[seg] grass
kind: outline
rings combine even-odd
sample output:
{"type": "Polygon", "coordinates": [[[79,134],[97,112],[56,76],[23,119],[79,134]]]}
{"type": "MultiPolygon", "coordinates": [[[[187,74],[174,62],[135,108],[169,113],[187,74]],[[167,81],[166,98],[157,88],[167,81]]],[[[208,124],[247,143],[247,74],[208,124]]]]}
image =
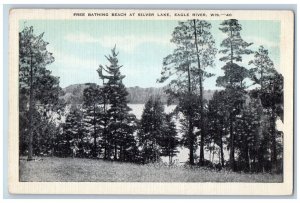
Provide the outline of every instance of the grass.
{"type": "Polygon", "coordinates": [[[187,168],[181,167],[171,168],[161,165],[142,165],[127,163],[115,162],[91,159],[45,157],[47,158],[41,158],[35,161],[26,161],[26,159],[20,159],[20,181],[25,182],[282,182],[282,175],[276,174],[261,173],[257,174],[238,173],[227,171],[221,171],[207,170],[203,168],[187,168]]]}

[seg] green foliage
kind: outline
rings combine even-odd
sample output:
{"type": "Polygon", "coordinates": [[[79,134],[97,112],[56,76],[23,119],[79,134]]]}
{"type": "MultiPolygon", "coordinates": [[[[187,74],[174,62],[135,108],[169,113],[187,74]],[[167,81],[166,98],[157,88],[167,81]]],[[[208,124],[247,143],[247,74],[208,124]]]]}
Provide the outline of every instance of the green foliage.
{"type": "Polygon", "coordinates": [[[102,130],[100,124],[101,124],[100,119],[103,110],[98,106],[100,105],[102,100],[103,100],[101,93],[102,93],[100,87],[94,84],[91,84],[90,86],[85,89],[83,93],[84,101],[83,105],[85,109],[85,122],[87,127],[87,131],[88,131],[90,136],[93,137],[93,148],[92,153],[94,157],[98,157],[98,143],[100,135],[100,131],[102,130]]]}
{"type": "Polygon", "coordinates": [[[172,164],[172,157],[177,156],[175,155],[179,152],[177,148],[178,148],[179,144],[179,139],[177,135],[176,126],[173,120],[172,119],[172,114],[169,114],[165,116],[164,127],[163,125],[164,130],[163,135],[160,141],[161,149],[161,156],[168,156],[169,158],[169,164],[172,164]]]}
{"type": "Polygon", "coordinates": [[[79,148],[80,152],[80,156],[84,156],[84,150],[82,144],[83,141],[87,134],[86,130],[85,129],[83,118],[83,111],[78,108],[72,107],[74,108],[71,108],[69,113],[66,115],[66,119],[63,128],[63,134],[58,137],[57,142],[56,155],[59,156],[63,157],[67,157],[72,155],[72,150],[75,146],[79,148]]]}
{"type": "Polygon", "coordinates": [[[108,120],[107,125],[107,137],[108,149],[109,151],[107,156],[113,155],[114,159],[118,159],[123,161],[128,160],[128,154],[132,153],[132,150],[135,150],[136,144],[133,134],[136,127],[136,119],[133,114],[129,113],[131,110],[127,104],[128,103],[127,98],[128,93],[122,81],[125,76],[121,74],[120,69],[122,66],[118,65],[118,54],[116,51],[116,46],[111,51],[111,55],[107,56],[106,57],[110,64],[105,68],[102,66],[97,70],[99,75],[100,79],[102,79],[104,84],[103,90],[107,96],[107,100],[109,105],[107,112],[107,116],[108,120]],[[106,73],[106,76],[103,72],[103,69],[106,73]],[[109,80],[105,83],[105,79],[109,80]]]}
{"type": "Polygon", "coordinates": [[[260,46],[258,50],[258,51],[255,52],[253,60],[249,61],[249,65],[254,65],[255,67],[250,69],[251,80],[252,79],[254,83],[255,84],[259,84],[263,89],[263,87],[268,80],[268,77],[274,74],[275,74],[276,71],[274,67],[273,61],[269,58],[268,54],[268,50],[263,47],[264,46],[260,46]]]}
{"type": "Polygon", "coordinates": [[[246,88],[244,80],[249,76],[249,70],[233,62],[242,62],[242,55],[248,55],[253,52],[247,48],[253,43],[248,43],[244,41],[241,37],[240,32],[242,29],[242,27],[236,19],[229,19],[231,20],[226,20],[221,23],[220,30],[228,36],[221,42],[221,47],[225,47],[219,51],[224,56],[219,59],[227,64],[221,68],[224,70],[224,76],[219,76],[216,81],[217,85],[225,88],[226,109],[229,113],[229,132],[230,136],[229,138],[230,158],[230,166],[232,170],[236,170],[235,155],[236,141],[237,137],[236,126],[236,118],[241,115],[243,109],[245,105],[246,93],[246,88]]]}
{"type": "MultiPolygon", "coordinates": [[[[33,154],[37,154],[32,150],[45,151],[42,149],[36,149],[33,145],[36,136],[44,136],[39,134],[38,131],[40,131],[40,125],[35,125],[41,118],[51,114],[57,113],[60,114],[60,109],[64,106],[59,100],[59,96],[61,93],[61,89],[59,86],[59,78],[52,76],[50,71],[46,69],[46,66],[54,62],[54,58],[51,53],[47,51],[48,42],[43,41],[43,33],[37,36],[34,33],[33,27],[25,27],[19,34],[19,92],[20,98],[19,102],[20,122],[20,138],[28,137],[28,142],[24,146],[25,139],[20,140],[21,145],[23,145],[22,152],[28,151],[28,160],[32,159],[33,154]]],[[[44,126],[52,126],[53,121],[49,120],[49,117],[42,121],[44,126]]],[[[41,145],[42,148],[45,145],[41,145]]]]}
{"type": "Polygon", "coordinates": [[[160,79],[158,81],[162,83],[170,80],[166,92],[168,95],[170,101],[175,100],[179,101],[181,107],[177,110],[181,109],[188,122],[187,132],[185,137],[190,150],[190,164],[194,164],[194,145],[196,140],[196,136],[193,132],[194,127],[198,126],[200,128],[201,136],[200,147],[202,152],[201,155],[201,160],[204,161],[203,145],[204,139],[204,133],[203,120],[204,116],[203,109],[204,104],[203,95],[203,80],[214,75],[211,73],[207,72],[206,68],[214,65],[214,59],[217,52],[212,34],[210,33],[211,25],[209,22],[201,20],[188,20],[186,21],[180,21],[173,31],[171,40],[176,46],[173,53],[164,58],[163,62],[163,66],[160,79]],[[194,102],[194,96],[198,94],[200,99],[197,99],[199,106],[199,110],[187,108],[185,107],[194,102]],[[197,118],[193,118],[195,110],[198,111],[198,117],[199,123],[193,122],[197,118]]]}
{"type": "Polygon", "coordinates": [[[145,105],[142,115],[140,123],[140,129],[138,133],[139,140],[139,144],[142,149],[142,155],[145,163],[158,161],[161,151],[161,141],[165,132],[164,125],[165,120],[164,107],[159,98],[155,97],[156,98],[150,97],[150,98],[145,105]]]}
{"type": "Polygon", "coordinates": [[[216,91],[213,96],[212,100],[210,100],[208,105],[207,120],[208,120],[207,125],[207,134],[208,134],[207,138],[207,142],[208,146],[211,146],[211,143],[215,143],[219,148],[220,155],[219,158],[220,158],[219,163],[221,163],[222,168],[223,167],[225,166],[224,149],[227,144],[228,146],[228,143],[224,141],[226,140],[226,136],[229,130],[228,128],[229,120],[229,113],[227,110],[226,105],[228,105],[226,101],[227,100],[226,96],[226,91],[222,90],[224,91],[216,91]]]}
{"type": "Polygon", "coordinates": [[[236,19],[228,19],[230,20],[225,20],[219,25],[221,25],[220,30],[228,36],[221,42],[221,47],[225,48],[219,51],[219,52],[225,55],[219,59],[221,60],[221,61],[234,63],[234,61],[239,62],[243,61],[242,60],[242,55],[245,54],[247,55],[252,53],[252,51],[246,48],[253,44],[254,43],[248,43],[244,41],[241,37],[240,32],[242,29],[242,27],[236,19]]]}
{"type": "MultiPolygon", "coordinates": [[[[45,116],[36,110],[34,110],[33,113],[33,136],[32,144],[33,150],[33,156],[50,156],[55,154],[54,148],[56,144],[56,140],[59,133],[59,128],[54,121],[45,116]]],[[[28,155],[29,135],[29,127],[28,129],[29,123],[29,111],[20,111],[20,115],[19,120],[20,124],[19,139],[19,151],[20,155],[28,155]]]]}
{"type": "Polygon", "coordinates": [[[171,41],[175,46],[174,51],[163,59],[163,65],[159,82],[164,83],[169,82],[164,88],[170,102],[175,101],[177,105],[174,111],[170,115],[164,112],[164,106],[159,97],[151,96],[145,105],[140,123],[136,119],[128,105],[128,93],[123,82],[125,75],[121,74],[121,67],[118,60],[118,53],[115,46],[109,56],[105,56],[108,61],[108,66],[100,65],[97,71],[103,86],[89,83],[80,88],[83,96],[69,98],[72,107],[64,109],[65,103],[58,98],[63,95],[59,84],[59,78],[53,76],[46,66],[54,62],[54,57],[47,50],[48,42],[43,41],[43,34],[35,35],[32,27],[25,27],[19,34],[19,92],[20,140],[19,151],[21,155],[28,155],[29,161],[33,155],[39,156],[52,155],[64,157],[73,156],[79,157],[112,159],[122,161],[140,163],[158,162],[161,156],[168,156],[171,165],[172,159],[178,152],[178,146],[183,145],[189,149],[189,165],[194,164],[196,150],[200,146],[199,166],[216,167],[214,159],[204,160],[204,147],[213,154],[219,154],[219,168],[227,167],[233,170],[248,172],[282,172],[283,160],[283,133],[277,130],[276,123],[279,119],[283,120],[283,76],[277,72],[267,50],[262,45],[254,54],[254,59],[249,62],[249,67],[240,65],[243,55],[248,55],[254,53],[248,48],[252,43],[244,42],[240,33],[242,26],[236,19],[230,19],[222,22],[219,28],[226,36],[221,43],[221,60],[226,64],[221,68],[225,74],[217,78],[216,84],[224,89],[214,93],[210,101],[206,101],[203,96],[204,89],[203,81],[214,75],[206,69],[213,66],[216,54],[215,42],[210,31],[211,25],[208,21],[196,20],[180,21],[173,31],[171,41]],[[180,125],[177,131],[173,115],[177,115],[180,125]],[[226,150],[230,150],[228,162],[224,154],[226,150]],[[65,112],[65,121],[60,117],[65,112]],[[248,78],[254,82],[249,86],[248,78]],[[177,133],[182,135],[178,138],[177,133]]]}

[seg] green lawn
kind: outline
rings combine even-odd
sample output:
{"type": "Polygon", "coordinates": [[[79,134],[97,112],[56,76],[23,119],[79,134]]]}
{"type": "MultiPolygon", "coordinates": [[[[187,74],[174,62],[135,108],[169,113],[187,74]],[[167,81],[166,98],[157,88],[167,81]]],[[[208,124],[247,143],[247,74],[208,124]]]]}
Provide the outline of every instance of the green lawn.
{"type": "Polygon", "coordinates": [[[90,159],[68,158],[53,158],[48,157],[44,158],[40,158],[36,161],[27,162],[25,158],[20,160],[20,181],[45,182],[128,182],[207,182],[282,182],[282,175],[261,174],[252,174],[238,173],[223,171],[218,172],[213,170],[206,170],[202,168],[189,169],[184,167],[170,168],[166,166],[148,165],[141,165],[126,163],[114,162],[90,159]]]}

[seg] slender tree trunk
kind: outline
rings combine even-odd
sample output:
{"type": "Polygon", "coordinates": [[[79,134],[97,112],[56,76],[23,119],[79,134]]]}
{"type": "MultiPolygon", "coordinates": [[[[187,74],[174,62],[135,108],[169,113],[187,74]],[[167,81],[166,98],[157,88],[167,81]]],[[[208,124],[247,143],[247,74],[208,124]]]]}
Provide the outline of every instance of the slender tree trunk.
{"type": "Polygon", "coordinates": [[[191,118],[189,115],[190,119],[189,117],[189,128],[188,132],[189,136],[189,161],[191,165],[194,165],[194,145],[193,147],[194,143],[193,132],[192,132],[193,130],[191,118]]]}
{"type": "Polygon", "coordinates": [[[200,165],[203,166],[204,162],[204,142],[205,134],[204,123],[203,102],[203,83],[202,76],[203,78],[202,72],[200,67],[199,56],[197,53],[198,57],[198,63],[200,75],[199,77],[200,91],[200,130],[201,134],[200,143],[200,165]]]}
{"type": "Polygon", "coordinates": [[[114,149],[114,159],[117,160],[117,144],[115,142],[114,149]]]}
{"type": "MultiPolygon", "coordinates": [[[[192,110],[190,105],[188,108],[188,120],[189,124],[188,128],[189,146],[189,152],[190,150],[189,157],[189,161],[190,165],[194,165],[194,140],[193,131],[192,116],[192,110]]],[[[189,61],[187,65],[188,67],[188,91],[190,97],[191,95],[191,81],[190,68],[189,61]]]]}
{"type": "MultiPolygon", "coordinates": [[[[260,114],[259,121],[259,125],[258,134],[259,135],[255,134],[254,141],[254,148],[253,161],[253,165],[252,170],[256,172],[262,171],[261,170],[261,166],[263,169],[264,161],[259,154],[259,137],[261,137],[261,139],[264,135],[263,134],[262,117],[263,118],[260,114]],[[258,165],[259,163],[260,165],[260,166],[258,165]],[[262,162],[263,164],[261,164],[262,162]]],[[[262,107],[262,97],[261,99],[263,88],[263,66],[260,66],[260,82],[259,80],[260,85],[260,89],[258,97],[259,106],[262,107]]],[[[260,64],[262,64],[262,61],[260,61],[260,64]]]]}
{"type": "MultiPolygon", "coordinates": [[[[197,40],[196,20],[195,19],[193,20],[194,26],[194,37],[196,50],[197,60],[199,75],[199,91],[200,114],[200,130],[201,134],[200,143],[200,154],[199,163],[202,167],[204,163],[204,139],[205,135],[203,123],[203,84],[203,77],[200,60],[198,45],[197,40]]],[[[201,30],[200,31],[201,33],[201,30]]]]}
{"type": "Polygon", "coordinates": [[[104,129],[103,133],[104,131],[104,159],[107,159],[107,139],[105,129],[104,129]]]}
{"type": "Polygon", "coordinates": [[[220,137],[220,146],[221,160],[221,164],[223,168],[224,166],[224,158],[223,143],[222,136],[222,132],[221,130],[220,137]]]}
{"type": "Polygon", "coordinates": [[[231,25],[230,27],[230,61],[232,65],[233,63],[233,48],[232,41],[233,35],[231,25]]]}
{"type": "Polygon", "coordinates": [[[249,156],[249,148],[246,138],[245,140],[245,153],[244,151],[245,155],[245,169],[243,169],[247,172],[249,172],[250,167],[249,156]]]}
{"type": "MultiPolygon", "coordinates": [[[[104,103],[103,101],[104,116],[105,118],[103,131],[104,143],[104,159],[107,159],[107,134],[106,129],[107,125],[106,116],[106,95],[104,91],[104,103]]],[[[104,79],[103,81],[103,86],[104,84],[104,79]]]]}
{"type": "Polygon", "coordinates": [[[234,140],[235,140],[233,132],[233,122],[231,117],[233,116],[230,116],[230,165],[232,170],[235,171],[235,151],[234,140]]]}
{"type": "Polygon", "coordinates": [[[249,167],[249,171],[252,171],[252,165],[250,155],[250,151],[248,146],[248,153],[247,151],[248,155],[248,159],[249,167]]]}
{"type": "Polygon", "coordinates": [[[95,104],[94,104],[93,108],[93,112],[94,118],[93,116],[94,131],[94,156],[96,159],[97,155],[97,144],[96,137],[97,139],[96,124],[96,117],[95,113],[96,115],[95,108],[95,104]]]}
{"type": "Polygon", "coordinates": [[[272,169],[271,169],[273,173],[276,172],[277,168],[277,155],[276,138],[276,121],[274,109],[272,109],[271,122],[271,161],[272,169]]]}
{"type": "Polygon", "coordinates": [[[258,134],[255,134],[254,141],[254,151],[253,156],[252,171],[253,171],[257,172],[258,168],[257,164],[258,158],[258,153],[259,147],[258,136],[260,135],[261,138],[263,136],[262,132],[262,128],[261,123],[260,121],[259,132],[258,134]]]}
{"type": "MultiPolygon", "coordinates": [[[[275,104],[273,100],[271,111],[271,119],[270,123],[271,131],[271,168],[272,173],[276,172],[277,168],[277,155],[276,138],[276,119],[275,108],[275,104]]],[[[272,91],[273,93],[274,91],[274,84],[273,82],[272,91]]]]}
{"type": "Polygon", "coordinates": [[[52,137],[51,148],[51,155],[53,158],[55,151],[55,138],[53,133],[52,137]]]}
{"type": "Polygon", "coordinates": [[[105,87],[105,85],[104,76],[102,79],[103,91],[104,95],[103,104],[104,120],[105,118],[104,122],[103,135],[102,135],[104,139],[104,159],[108,159],[108,144],[107,127],[107,119],[106,115],[107,116],[106,106],[107,100],[106,102],[107,96],[106,91],[104,87],[105,87]]]}
{"type": "Polygon", "coordinates": [[[104,159],[108,159],[108,154],[109,156],[108,149],[108,142],[107,127],[107,121],[105,117],[105,119],[103,132],[104,142],[104,159]]]}
{"type": "Polygon", "coordinates": [[[212,157],[212,163],[214,163],[214,159],[215,151],[215,143],[213,144],[212,157]]]}
{"type": "Polygon", "coordinates": [[[32,59],[32,55],[31,53],[30,60],[30,85],[29,106],[29,135],[28,152],[28,156],[27,160],[29,161],[33,160],[33,114],[34,102],[33,93],[34,95],[33,88],[33,68],[32,59]]]}
{"type": "MultiPolygon", "coordinates": [[[[156,139],[154,141],[154,147],[152,148],[154,148],[155,162],[159,161],[158,160],[157,146],[156,139]]],[[[155,126],[156,126],[156,125],[155,124],[155,126]]]]}
{"type": "Polygon", "coordinates": [[[124,149],[122,144],[120,147],[120,161],[124,161],[124,149]]]}

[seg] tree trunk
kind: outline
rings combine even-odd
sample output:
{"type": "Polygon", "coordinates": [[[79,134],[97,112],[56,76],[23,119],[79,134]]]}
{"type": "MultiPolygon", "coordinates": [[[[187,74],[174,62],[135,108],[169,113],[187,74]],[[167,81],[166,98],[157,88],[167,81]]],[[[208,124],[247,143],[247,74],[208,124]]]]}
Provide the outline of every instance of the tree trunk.
{"type": "Polygon", "coordinates": [[[194,129],[192,129],[191,118],[189,118],[189,161],[190,165],[194,165],[194,145],[193,147],[194,143],[193,134],[192,130],[194,129]]]}
{"type": "Polygon", "coordinates": [[[271,161],[272,169],[271,169],[273,173],[276,172],[277,168],[277,155],[276,138],[276,122],[274,109],[272,109],[271,122],[271,161]]]}
{"type": "Polygon", "coordinates": [[[248,153],[247,151],[248,155],[248,159],[249,167],[249,171],[252,171],[252,167],[253,169],[251,161],[250,152],[249,147],[248,149],[248,153]]]}
{"type": "Polygon", "coordinates": [[[210,162],[214,163],[214,159],[215,151],[215,143],[213,144],[212,157],[212,161],[210,162]]]}
{"type": "Polygon", "coordinates": [[[220,136],[221,134],[220,142],[220,146],[221,160],[221,164],[223,168],[224,166],[224,157],[223,144],[222,135],[222,131],[221,133],[220,136]]]}
{"type": "MultiPolygon", "coordinates": [[[[196,25],[196,21],[195,19],[193,20],[194,26],[194,37],[196,50],[197,60],[199,75],[199,91],[200,114],[200,130],[201,134],[200,147],[200,154],[199,163],[202,167],[204,163],[204,139],[205,135],[203,123],[203,85],[203,75],[202,73],[200,59],[198,46],[197,39],[196,25]]],[[[201,29],[200,32],[201,34],[201,29]]]]}
{"type": "Polygon", "coordinates": [[[105,133],[104,140],[104,159],[107,159],[108,157],[108,156],[107,149],[108,151],[107,146],[107,138],[105,133]]]}
{"type": "Polygon", "coordinates": [[[233,48],[232,41],[233,35],[231,25],[230,26],[230,61],[232,65],[233,63],[233,48]]]}
{"type": "MultiPolygon", "coordinates": [[[[233,171],[235,171],[235,150],[234,141],[235,137],[234,139],[233,128],[233,123],[232,118],[230,118],[230,166],[233,171]]],[[[231,117],[233,116],[229,116],[231,117]]]]}
{"type": "Polygon", "coordinates": [[[96,117],[95,113],[96,115],[95,109],[95,105],[94,103],[93,111],[94,119],[93,117],[94,131],[94,151],[93,155],[95,159],[97,156],[97,142],[96,137],[97,139],[96,124],[96,118],[94,117],[96,117]]]}
{"type": "Polygon", "coordinates": [[[249,147],[246,139],[245,141],[245,152],[244,150],[245,156],[245,166],[244,171],[249,172],[250,167],[249,156],[249,147]]]}
{"type": "MultiPolygon", "coordinates": [[[[104,94],[103,104],[104,120],[105,118],[104,123],[103,133],[102,135],[104,138],[104,159],[108,159],[108,144],[107,129],[106,131],[107,125],[107,120],[106,115],[107,117],[106,113],[107,115],[106,108],[106,99],[107,95],[105,90],[103,87],[104,92],[103,90],[104,94]]],[[[104,78],[102,80],[103,82],[102,83],[104,88],[105,83],[104,82],[104,78]]]]}
{"type": "Polygon", "coordinates": [[[29,134],[28,151],[28,156],[27,160],[29,161],[33,160],[33,110],[34,106],[33,89],[33,68],[32,59],[32,55],[31,53],[30,64],[30,87],[29,104],[29,134]]]}
{"type": "Polygon", "coordinates": [[[120,148],[120,161],[124,161],[124,152],[123,145],[121,145],[120,148]]]}
{"type": "Polygon", "coordinates": [[[115,144],[114,147],[114,160],[117,160],[117,144],[115,144]]]}
{"type": "MultiPolygon", "coordinates": [[[[194,141],[192,121],[192,111],[191,106],[189,106],[188,113],[188,119],[189,125],[188,130],[189,146],[189,152],[190,150],[189,157],[189,161],[190,165],[194,165],[194,153],[193,155],[194,149],[194,141]]],[[[191,80],[190,69],[189,62],[187,62],[188,70],[188,91],[190,97],[191,95],[191,80]]]]}
{"type": "Polygon", "coordinates": [[[257,172],[258,168],[257,167],[258,156],[259,144],[258,138],[259,136],[262,137],[263,135],[262,130],[261,117],[260,119],[260,123],[259,127],[258,134],[255,134],[254,137],[254,146],[253,159],[252,166],[251,170],[257,172]]]}

